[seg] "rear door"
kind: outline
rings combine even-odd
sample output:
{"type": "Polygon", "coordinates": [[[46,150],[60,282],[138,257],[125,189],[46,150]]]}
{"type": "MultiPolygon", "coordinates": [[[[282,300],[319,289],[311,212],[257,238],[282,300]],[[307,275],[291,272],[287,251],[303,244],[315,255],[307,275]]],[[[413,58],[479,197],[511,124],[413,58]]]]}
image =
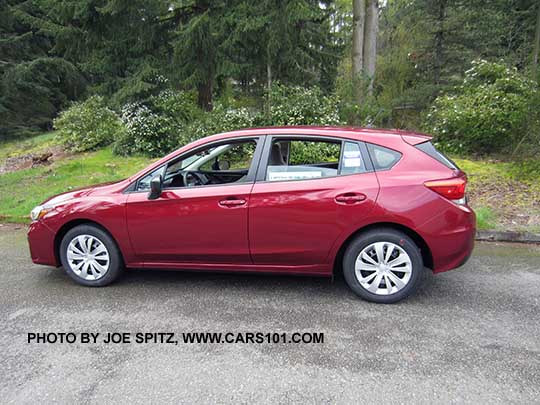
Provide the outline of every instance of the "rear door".
{"type": "Polygon", "coordinates": [[[280,135],[268,136],[255,183],[250,198],[249,221],[249,232],[251,256],[255,264],[268,265],[294,265],[299,266],[327,264],[329,253],[334,243],[351,225],[369,214],[376,201],[379,186],[363,143],[352,140],[344,140],[325,137],[280,135]]]}

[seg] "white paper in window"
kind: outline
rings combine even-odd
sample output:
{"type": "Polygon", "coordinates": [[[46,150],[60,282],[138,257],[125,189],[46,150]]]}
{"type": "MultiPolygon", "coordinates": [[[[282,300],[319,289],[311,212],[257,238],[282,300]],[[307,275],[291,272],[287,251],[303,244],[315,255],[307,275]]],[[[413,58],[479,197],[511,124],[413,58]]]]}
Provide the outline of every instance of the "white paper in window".
{"type": "Polygon", "coordinates": [[[281,181],[296,180],[307,179],[318,178],[322,177],[322,171],[300,171],[296,172],[272,172],[268,173],[268,181],[281,181]]]}
{"type": "Polygon", "coordinates": [[[361,160],[359,157],[355,158],[351,158],[345,157],[344,160],[344,167],[360,167],[361,165],[361,160]]]}
{"type": "Polygon", "coordinates": [[[360,151],[358,150],[345,150],[344,153],[344,158],[359,158],[360,156],[360,151]]]}

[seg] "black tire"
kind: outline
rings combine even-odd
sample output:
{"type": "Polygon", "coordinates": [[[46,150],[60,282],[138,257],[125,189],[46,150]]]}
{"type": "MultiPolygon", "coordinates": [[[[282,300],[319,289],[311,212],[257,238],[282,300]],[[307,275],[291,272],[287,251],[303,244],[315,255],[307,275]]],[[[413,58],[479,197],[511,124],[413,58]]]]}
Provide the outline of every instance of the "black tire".
{"type": "Polygon", "coordinates": [[[389,304],[397,302],[405,298],[417,290],[424,278],[425,271],[422,256],[420,250],[413,240],[405,234],[396,230],[389,228],[382,228],[380,229],[374,229],[361,234],[350,242],[344,254],[343,261],[343,272],[346,282],[353,292],[363,299],[372,302],[389,304]],[[359,256],[363,249],[376,242],[389,242],[401,247],[410,258],[412,271],[410,278],[404,287],[397,292],[386,295],[379,295],[369,291],[361,285],[356,275],[355,268],[356,259],[359,256]]]}
{"type": "Polygon", "coordinates": [[[115,281],[123,272],[124,268],[123,260],[119,250],[113,238],[104,230],[96,226],[88,224],[83,224],[70,229],[63,238],[60,245],[60,257],[62,265],[68,275],[77,283],[82,285],[94,287],[99,287],[108,285],[115,281]],[[67,250],[70,243],[73,239],[82,235],[90,235],[97,239],[105,245],[109,258],[108,269],[101,278],[94,280],[87,280],[76,274],[69,264],[67,257],[67,250]]]}

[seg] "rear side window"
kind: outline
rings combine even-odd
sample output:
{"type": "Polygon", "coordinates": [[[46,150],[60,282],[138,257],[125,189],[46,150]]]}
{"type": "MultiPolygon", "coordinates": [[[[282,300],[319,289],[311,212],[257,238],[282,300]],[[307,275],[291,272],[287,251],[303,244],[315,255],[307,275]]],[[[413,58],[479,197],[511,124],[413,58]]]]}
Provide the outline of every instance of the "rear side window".
{"type": "Polygon", "coordinates": [[[284,181],[313,179],[368,172],[368,170],[362,155],[359,142],[346,141],[311,139],[290,139],[278,138],[273,140],[270,151],[266,175],[266,181],[284,181]]]}
{"type": "Polygon", "coordinates": [[[341,142],[331,141],[308,140],[292,139],[278,139],[273,141],[270,153],[266,176],[266,181],[281,181],[300,180],[338,176],[339,162],[341,151],[341,142]]]}
{"type": "Polygon", "coordinates": [[[438,151],[430,141],[415,145],[415,147],[431,157],[444,165],[448,168],[454,170],[459,169],[455,163],[438,151]]]}
{"type": "Polygon", "coordinates": [[[401,158],[402,154],[394,150],[378,145],[367,143],[368,150],[373,164],[376,171],[378,171],[391,169],[401,158]]]}

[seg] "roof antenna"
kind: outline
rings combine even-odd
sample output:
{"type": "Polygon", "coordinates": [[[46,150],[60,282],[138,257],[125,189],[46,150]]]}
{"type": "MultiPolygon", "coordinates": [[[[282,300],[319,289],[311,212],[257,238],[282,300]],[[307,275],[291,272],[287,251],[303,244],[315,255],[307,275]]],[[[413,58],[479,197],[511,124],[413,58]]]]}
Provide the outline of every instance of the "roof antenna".
{"type": "Polygon", "coordinates": [[[375,121],[382,111],[384,111],[384,109],[382,108],[380,108],[373,118],[367,122],[369,123],[366,124],[366,128],[373,128],[373,125],[375,121]]]}

